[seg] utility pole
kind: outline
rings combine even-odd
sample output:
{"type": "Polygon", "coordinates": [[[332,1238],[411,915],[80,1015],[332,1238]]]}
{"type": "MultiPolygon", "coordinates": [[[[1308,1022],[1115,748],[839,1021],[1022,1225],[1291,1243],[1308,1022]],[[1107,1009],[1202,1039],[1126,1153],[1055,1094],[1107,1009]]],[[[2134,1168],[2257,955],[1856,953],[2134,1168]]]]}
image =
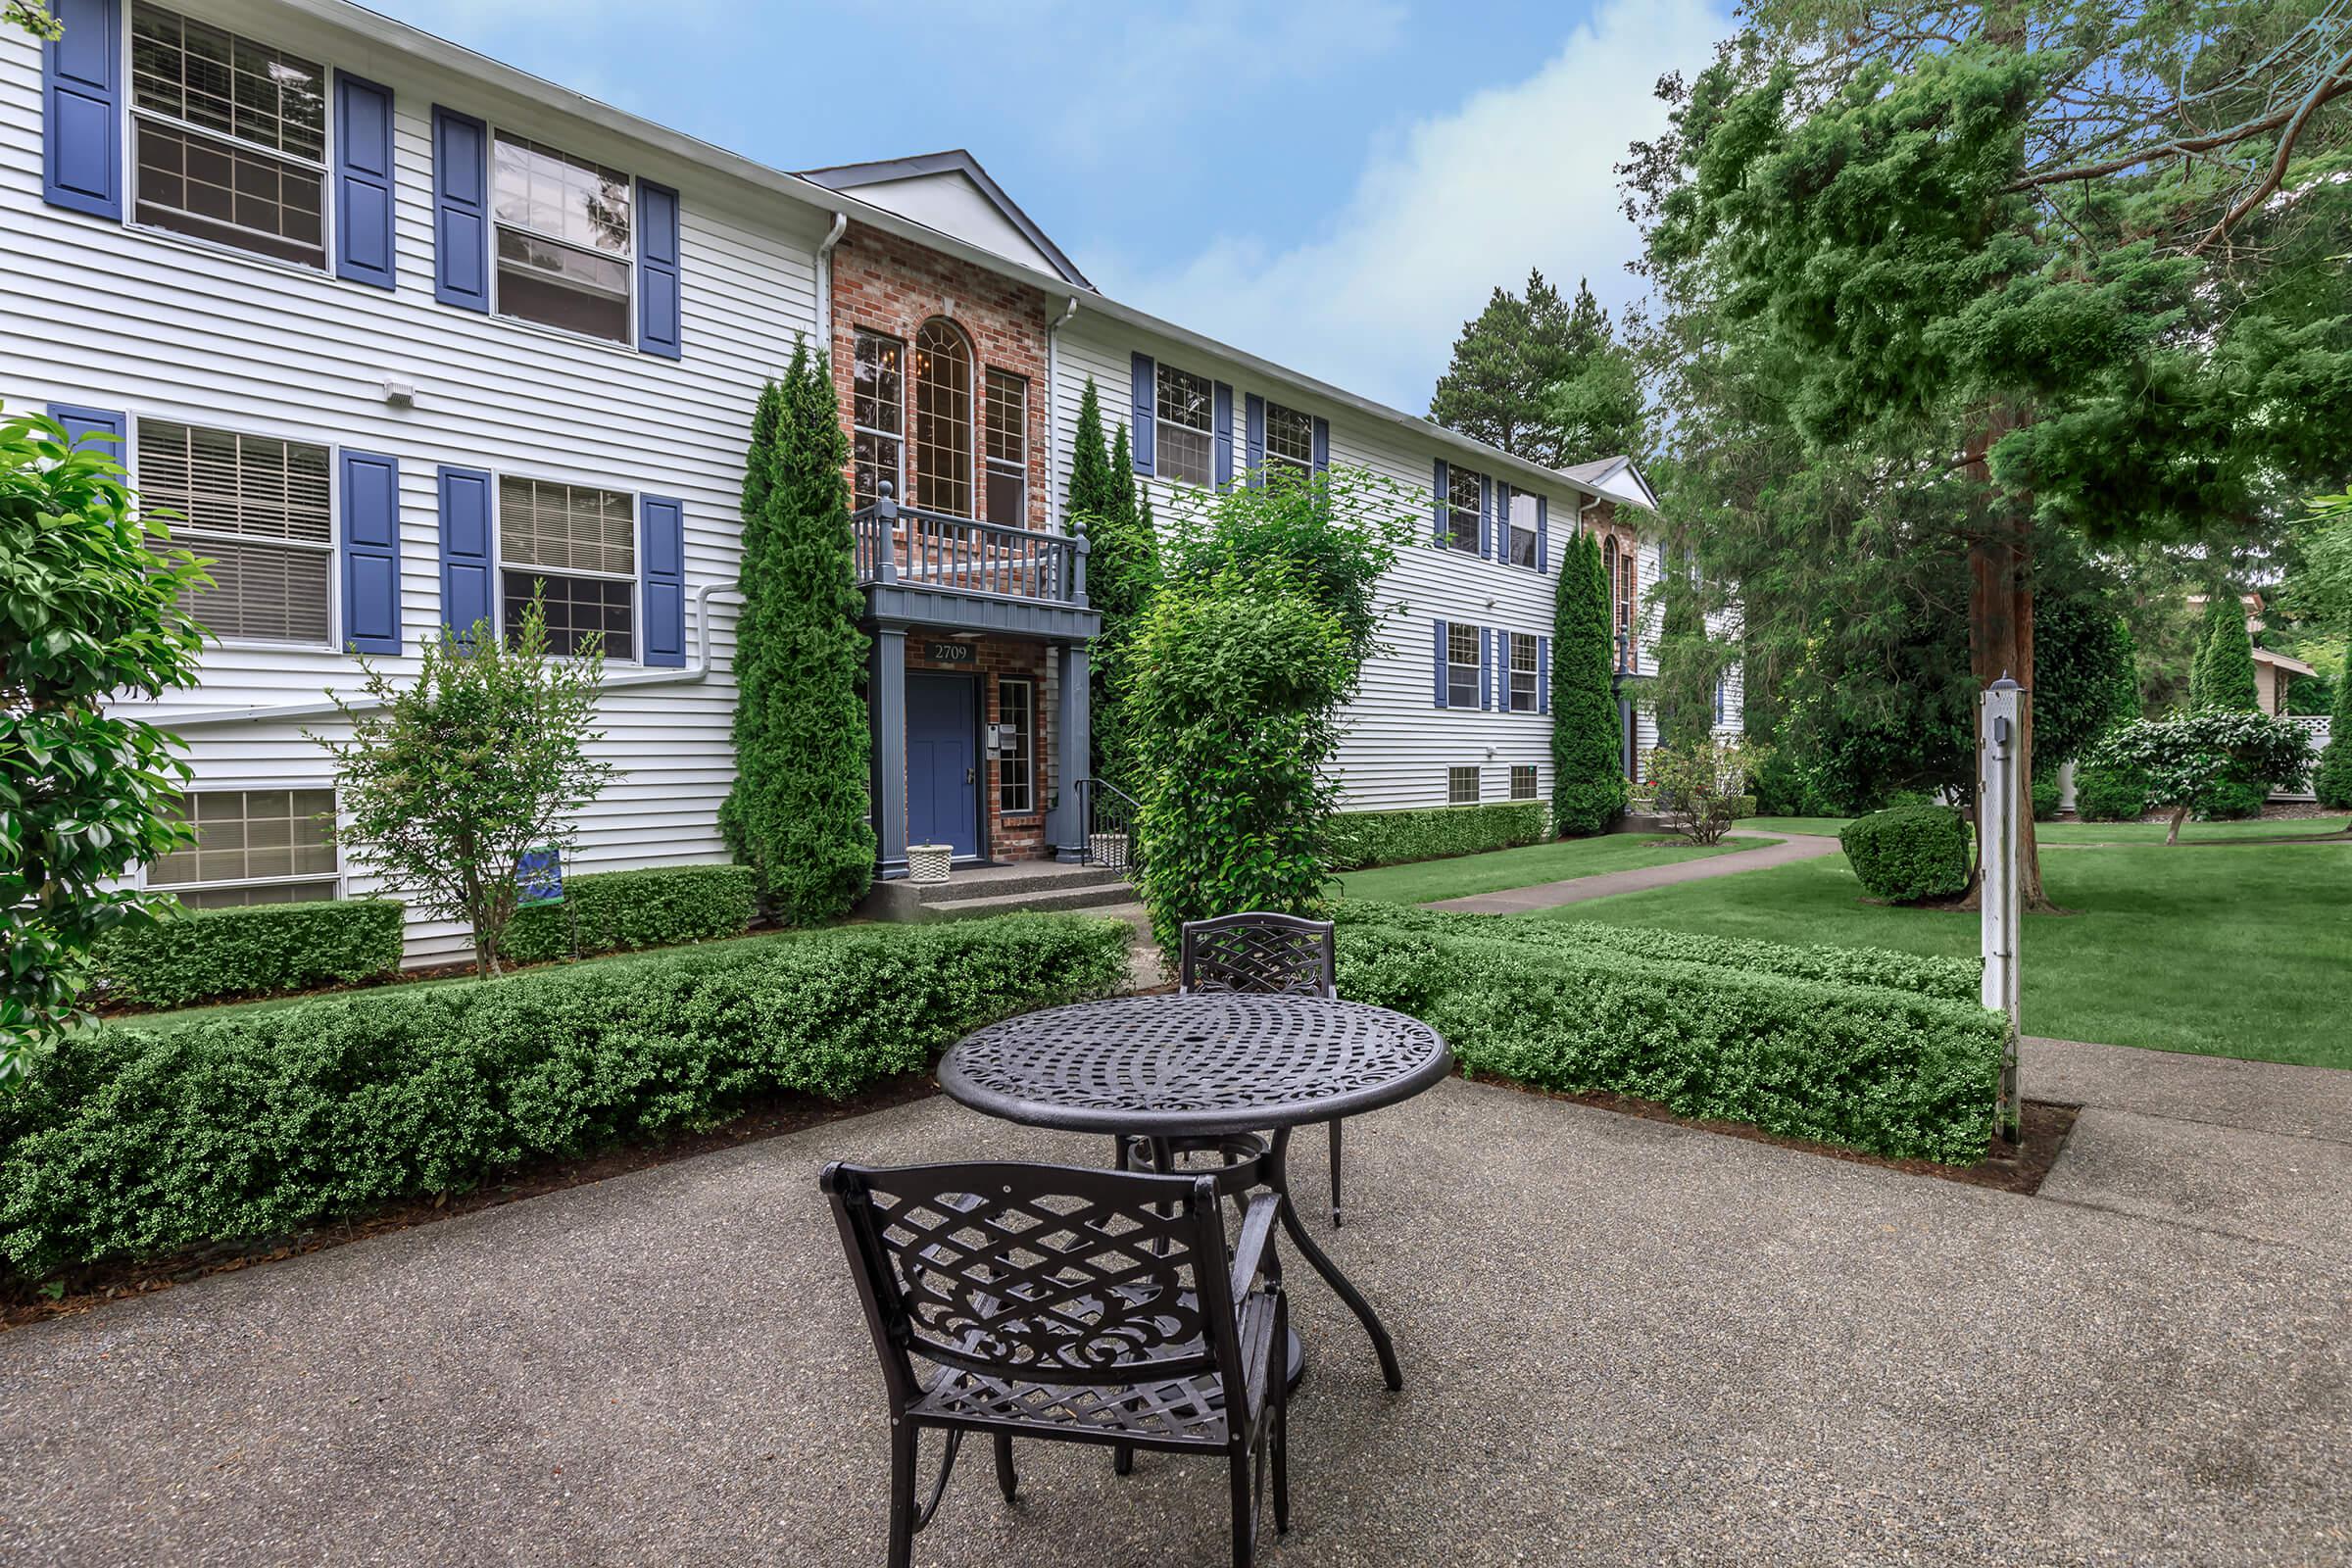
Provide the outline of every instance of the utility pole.
{"type": "Polygon", "coordinates": [[[2022,1134],[2017,1059],[2020,1029],[2021,847],[2020,817],[2028,796],[2019,765],[2026,692],[2005,673],[1981,694],[1976,818],[1982,859],[1981,909],[1982,1001],[1985,1007],[2003,1012],[2008,1026],[1996,1106],[1996,1135],[2014,1148],[2022,1134]]]}

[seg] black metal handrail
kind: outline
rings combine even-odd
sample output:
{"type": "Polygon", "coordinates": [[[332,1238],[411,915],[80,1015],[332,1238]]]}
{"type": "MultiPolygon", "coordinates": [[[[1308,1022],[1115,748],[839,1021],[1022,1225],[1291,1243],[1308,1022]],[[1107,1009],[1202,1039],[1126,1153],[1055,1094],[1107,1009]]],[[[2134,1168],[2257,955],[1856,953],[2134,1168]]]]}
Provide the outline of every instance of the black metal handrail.
{"type": "Polygon", "coordinates": [[[1089,777],[1076,781],[1084,844],[1083,863],[1123,871],[1132,879],[1141,872],[1141,858],[1135,829],[1141,807],[1132,796],[1104,780],[1089,777]]]}
{"type": "Polygon", "coordinates": [[[1013,527],[899,504],[885,480],[875,504],[853,514],[856,567],[859,584],[903,584],[1085,607],[1087,541],[1081,532],[1064,535],[1013,527]]]}

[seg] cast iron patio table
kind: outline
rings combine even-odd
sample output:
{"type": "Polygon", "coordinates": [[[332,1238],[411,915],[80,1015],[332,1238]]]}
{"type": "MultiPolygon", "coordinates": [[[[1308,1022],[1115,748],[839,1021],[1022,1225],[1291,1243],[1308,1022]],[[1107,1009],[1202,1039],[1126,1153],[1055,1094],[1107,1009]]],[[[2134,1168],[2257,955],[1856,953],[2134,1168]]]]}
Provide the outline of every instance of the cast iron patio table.
{"type": "Polygon", "coordinates": [[[949,1097],[986,1114],[1032,1126],[1154,1142],[1222,1138],[1271,1131],[1271,1143],[1254,1178],[1278,1197],[1280,1221],[1297,1250],[1354,1312],[1371,1338],[1390,1390],[1402,1389],[1401,1371],[1389,1334],[1372,1305],[1308,1235],[1291,1198],[1285,1164],[1292,1130],[1375,1109],[1418,1095],[1451,1071],[1451,1054],[1434,1028],[1408,1015],[1362,1004],[1298,995],[1215,993],[1118,999],[1045,1009],[999,1022],[958,1041],[943,1058],[938,1079],[949,1097]]]}

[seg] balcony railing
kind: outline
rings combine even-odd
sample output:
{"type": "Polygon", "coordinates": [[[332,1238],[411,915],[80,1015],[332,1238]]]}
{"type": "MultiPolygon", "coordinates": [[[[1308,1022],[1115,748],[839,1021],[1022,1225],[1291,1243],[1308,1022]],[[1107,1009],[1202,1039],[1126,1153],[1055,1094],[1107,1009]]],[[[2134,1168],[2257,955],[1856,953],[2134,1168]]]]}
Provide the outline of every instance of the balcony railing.
{"type": "Polygon", "coordinates": [[[1083,536],[1045,533],[946,514],[897,503],[886,480],[878,501],[853,516],[858,578],[861,585],[887,584],[1078,606],[1086,605],[1086,541],[1083,536]]]}

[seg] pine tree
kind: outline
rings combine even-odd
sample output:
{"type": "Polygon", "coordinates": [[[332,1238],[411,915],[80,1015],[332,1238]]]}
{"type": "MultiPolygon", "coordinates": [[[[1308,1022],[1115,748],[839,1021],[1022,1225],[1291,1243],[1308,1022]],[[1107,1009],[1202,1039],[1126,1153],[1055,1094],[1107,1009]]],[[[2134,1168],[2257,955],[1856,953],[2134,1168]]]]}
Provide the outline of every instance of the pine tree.
{"type": "Polygon", "coordinates": [[[1553,723],[1553,816],[1560,835],[1588,835],[1607,831],[1624,807],[1627,786],[1621,772],[1619,710],[1612,690],[1613,653],[1607,584],[1598,544],[1588,534],[1573,541],[1563,555],[1556,591],[1550,690],[1553,723]]]}
{"type": "Polygon", "coordinates": [[[2215,592],[2207,599],[2205,635],[2191,677],[2191,708],[2197,710],[2259,710],[2258,673],[2252,658],[2252,645],[2241,601],[2235,593],[2215,592]]]}
{"type": "Polygon", "coordinates": [[[2352,809],[2352,612],[2346,612],[2347,656],[2343,672],[2337,677],[2328,745],[2323,750],[2315,777],[2315,791],[2322,806],[2336,809],[2352,809]]]}
{"type": "Polygon", "coordinates": [[[721,828],[738,860],[752,868],[763,911],[784,925],[808,925],[841,917],[869,887],[876,846],[868,815],[869,721],[859,693],[866,641],[856,625],[863,605],[856,584],[850,504],[844,474],[849,456],[827,359],[802,342],[783,380],[764,390],[754,422],[754,445],[747,464],[740,583],[745,600],[735,635],[737,780],[720,813],[721,828]]]}

